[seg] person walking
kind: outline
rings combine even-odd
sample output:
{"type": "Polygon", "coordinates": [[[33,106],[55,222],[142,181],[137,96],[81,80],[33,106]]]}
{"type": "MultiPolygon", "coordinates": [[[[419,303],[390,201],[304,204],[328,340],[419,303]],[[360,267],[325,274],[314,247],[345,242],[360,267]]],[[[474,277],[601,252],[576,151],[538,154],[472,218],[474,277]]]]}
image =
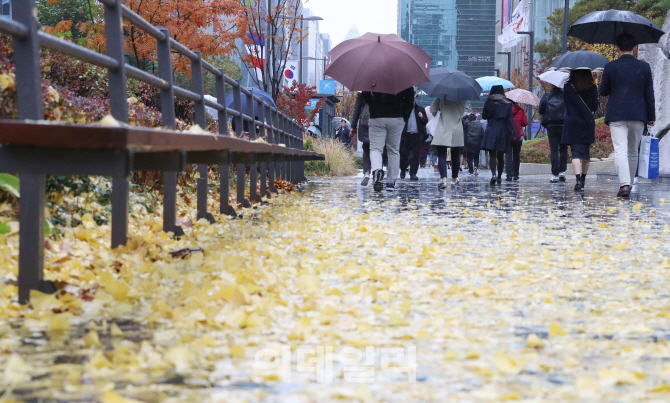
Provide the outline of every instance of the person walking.
{"type": "Polygon", "coordinates": [[[638,160],[638,150],[645,125],[654,126],[655,122],[655,99],[651,69],[648,63],[636,59],[634,55],[637,48],[636,38],[630,34],[622,33],[616,39],[616,46],[619,58],[605,66],[599,90],[601,96],[609,96],[606,112],[605,121],[610,127],[615,156],[615,163],[619,178],[620,186],[617,197],[629,197],[637,168],[638,160]]]}
{"type": "Polygon", "coordinates": [[[489,163],[492,174],[492,177],[490,182],[491,186],[502,184],[502,177],[505,164],[505,153],[510,149],[512,137],[516,136],[513,114],[513,103],[504,94],[504,88],[500,85],[496,85],[491,88],[489,95],[485,103],[482,115],[488,122],[482,141],[481,148],[489,152],[489,163]]]}
{"type": "Polygon", "coordinates": [[[396,181],[399,176],[399,150],[402,132],[406,122],[410,115],[414,104],[414,88],[410,87],[396,95],[372,92],[364,92],[363,96],[369,107],[370,114],[369,125],[370,152],[372,175],[375,191],[381,191],[384,187],[384,172],[382,168],[383,160],[382,154],[385,145],[388,158],[388,175],[386,187],[389,192],[396,189],[396,181]]]}
{"type": "Polygon", "coordinates": [[[452,175],[452,185],[456,185],[459,181],[458,176],[459,172],[460,148],[464,146],[464,142],[463,125],[461,119],[467,102],[457,102],[446,100],[442,98],[436,98],[429,109],[434,116],[440,111],[440,116],[433,138],[432,145],[436,147],[438,159],[438,168],[440,173],[441,181],[439,185],[439,189],[445,189],[447,180],[447,149],[451,147],[452,175]]]}
{"type": "Polygon", "coordinates": [[[565,85],[564,90],[565,115],[561,143],[570,145],[572,157],[572,163],[576,178],[575,191],[583,190],[590,163],[590,147],[595,141],[595,120],[593,114],[598,108],[599,103],[598,92],[594,82],[593,76],[590,70],[579,69],[571,71],[568,81],[565,85]]]}
{"type": "Polygon", "coordinates": [[[411,113],[403,130],[400,148],[400,178],[404,179],[409,166],[410,180],[414,181],[418,181],[417,173],[419,169],[421,148],[427,138],[426,124],[428,123],[428,119],[425,109],[416,103],[416,96],[411,113]]]}
{"type": "Polygon", "coordinates": [[[561,143],[563,128],[565,111],[565,107],[563,90],[547,82],[549,91],[544,94],[541,100],[538,111],[542,116],[542,126],[546,128],[550,149],[550,157],[552,174],[551,183],[566,182],[565,173],[567,169],[568,154],[567,151],[567,145],[561,143]]]}
{"type": "Polygon", "coordinates": [[[340,128],[338,128],[336,132],[336,136],[341,142],[347,146],[350,146],[351,142],[351,136],[350,138],[351,133],[350,129],[347,126],[347,121],[343,119],[339,122],[341,122],[340,128]]]}
{"type": "Polygon", "coordinates": [[[370,117],[369,108],[362,94],[359,91],[355,102],[353,115],[351,124],[352,128],[352,134],[358,134],[358,141],[362,142],[363,154],[363,171],[364,177],[361,183],[362,186],[367,186],[369,182],[371,173],[370,147],[369,134],[369,121],[370,117]]]}
{"type": "Polygon", "coordinates": [[[517,104],[513,102],[513,115],[515,131],[515,135],[511,140],[511,146],[506,153],[506,174],[507,172],[506,181],[519,181],[520,161],[520,153],[523,142],[524,132],[524,128],[529,124],[524,110],[517,104]]]}
{"type": "Polygon", "coordinates": [[[466,159],[469,172],[470,175],[478,175],[479,158],[480,152],[481,142],[484,134],[484,130],[481,124],[476,121],[476,114],[470,113],[465,124],[464,131],[465,143],[466,159]]]}

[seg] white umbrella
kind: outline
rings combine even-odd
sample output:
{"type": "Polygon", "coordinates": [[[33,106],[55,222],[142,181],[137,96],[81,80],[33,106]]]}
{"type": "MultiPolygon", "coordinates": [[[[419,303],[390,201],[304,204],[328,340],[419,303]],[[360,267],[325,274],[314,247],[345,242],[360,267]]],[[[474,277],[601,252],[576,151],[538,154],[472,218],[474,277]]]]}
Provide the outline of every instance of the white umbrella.
{"type": "Polygon", "coordinates": [[[562,89],[567,81],[570,74],[556,70],[553,71],[549,71],[544,73],[539,76],[540,80],[551,84],[562,89]]]}

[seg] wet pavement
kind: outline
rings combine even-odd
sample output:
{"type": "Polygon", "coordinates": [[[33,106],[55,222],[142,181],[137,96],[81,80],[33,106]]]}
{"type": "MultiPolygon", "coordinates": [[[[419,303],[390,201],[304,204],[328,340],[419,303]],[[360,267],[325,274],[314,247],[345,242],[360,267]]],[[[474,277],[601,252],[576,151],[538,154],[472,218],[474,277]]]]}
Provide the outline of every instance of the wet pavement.
{"type": "MultiPolygon", "coordinates": [[[[361,177],[315,178],[304,186],[302,196],[283,196],[246,213],[241,221],[220,217],[218,224],[196,223],[180,241],[162,239],[161,251],[200,246],[204,251],[181,260],[157,251],[142,243],[147,236],[138,223],[131,225],[131,249],[113,253],[87,239],[85,255],[111,256],[113,264],[100,263],[94,275],[98,285],[74,313],[71,330],[55,332],[53,314],[27,311],[0,324],[0,364],[8,365],[9,353],[21,355],[29,367],[10,383],[0,383],[17,401],[127,403],[126,397],[146,402],[474,402],[527,401],[531,402],[666,401],[670,398],[670,210],[670,185],[642,182],[631,200],[616,199],[617,183],[588,177],[584,192],[574,192],[574,177],[565,183],[549,184],[549,175],[526,177],[491,188],[488,172],[462,177],[460,185],[438,191],[438,175],[431,169],[421,169],[418,182],[400,180],[396,192],[377,192],[359,185],[361,177]],[[128,295],[110,295],[119,285],[113,279],[128,285],[128,295]]],[[[161,228],[159,215],[143,223],[161,228]]],[[[62,302],[50,300],[43,303],[49,310],[62,302]]]]}

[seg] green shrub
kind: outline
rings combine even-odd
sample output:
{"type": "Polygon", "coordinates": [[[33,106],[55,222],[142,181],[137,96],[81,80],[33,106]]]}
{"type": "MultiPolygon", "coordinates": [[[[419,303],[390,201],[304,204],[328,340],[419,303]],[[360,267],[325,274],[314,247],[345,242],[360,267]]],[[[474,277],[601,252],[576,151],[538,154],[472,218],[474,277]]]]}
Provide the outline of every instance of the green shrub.
{"type": "MultiPolygon", "coordinates": [[[[529,163],[550,164],[550,149],[547,137],[524,142],[520,155],[520,159],[522,163],[529,163]]],[[[595,141],[591,148],[591,158],[608,158],[613,151],[613,148],[609,126],[605,124],[603,119],[596,120],[595,141]]]]}

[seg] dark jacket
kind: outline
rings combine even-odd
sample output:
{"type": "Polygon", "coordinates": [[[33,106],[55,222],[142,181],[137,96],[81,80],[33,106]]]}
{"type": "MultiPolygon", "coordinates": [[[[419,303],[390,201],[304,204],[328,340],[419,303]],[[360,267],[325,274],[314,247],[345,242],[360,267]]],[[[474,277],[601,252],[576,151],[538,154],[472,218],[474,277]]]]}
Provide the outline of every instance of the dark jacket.
{"type": "Polygon", "coordinates": [[[606,123],[618,121],[639,121],[647,123],[655,121],[655,101],[651,69],[648,63],[638,60],[630,55],[623,55],[618,59],[609,63],[605,66],[599,90],[601,96],[609,96],[605,119],[606,123]]]}
{"type": "Polygon", "coordinates": [[[351,122],[351,126],[353,129],[357,129],[358,137],[358,141],[365,143],[369,143],[369,125],[365,124],[359,124],[359,120],[361,116],[361,113],[365,105],[367,104],[363,96],[363,93],[359,92],[356,99],[354,107],[353,117],[351,122]]]}
{"type": "Polygon", "coordinates": [[[554,88],[549,92],[544,94],[541,100],[538,111],[542,116],[542,126],[547,127],[551,127],[560,126],[564,124],[565,107],[563,90],[559,88],[554,88]]]}
{"type": "Polygon", "coordinates": [[[515,136],[515,131],[513,115],[513,104],[508,100],[500,101],[494,100],[491,95],[485,103],[482,115],[483,119],[488,120],[488,124],[481,145],[482,149],[490,151],[506,152],[511,144],[511,138],[515,136]]]}
{"type": "MultiPolygon", "coordinates": [[[[422,140],[427,139],[428,135],[426,130],[426,126],[428,122],[428,119],[425,108],[417,104],[414,107],[414,115],[416,119],[418,134],[422,140]],[[418,116],[419,112],[423,115],[421,118],[418,116]]],[[[404,136],[407,132],[408,123],[406,121],[403,131],[404,136]]],[[[410,114],[411,117],[411,111],[410,114]]]]}
{"type": "Polygon", "coordinates": [[[471,121],[467,120],[464,125],[464,140],[466,151],[470,153],[479,153],[480,151],[481,144],[484,134],[484,130],[481,124],[476,121],[471,121]]]}
{"type": "Polygon", "coordinates": [[[595,85],[588,90],[582,93],[578,93],[571,83],[566,83],[564,89],[565,110],[566,109],[562,136],[561,141],[562,144],[593,144],[595,141],[595,120],[593,114],[598,109],[599,101],[598,92],[595,85]]]}
{"type": "Polygon", "coordinates": [[[525,111],[517,105],[513,105],[513,117],[515,125],[515,137],[511,142],[517,142],[521,140],[525,134],[523,130],[524,127],[528,126],[528,122],[525,111]]]}
{"type": "Polygon", "coordinates": [[[414,89],[411,87],[395,95],[380,93],[363,92],[363,97],[368,104],[370,109],[370,119],[383,118],[394,118],[401,117],[406,121],[409,116],[414,104],[414,89]]]}
{"type": "Polygon", "coordinates": [[[345,128],[340,127],[336,132],[336,134],[338,138],[341,142],[345,144],[351,144],[350,129],[345,127],[345,128]]]}

